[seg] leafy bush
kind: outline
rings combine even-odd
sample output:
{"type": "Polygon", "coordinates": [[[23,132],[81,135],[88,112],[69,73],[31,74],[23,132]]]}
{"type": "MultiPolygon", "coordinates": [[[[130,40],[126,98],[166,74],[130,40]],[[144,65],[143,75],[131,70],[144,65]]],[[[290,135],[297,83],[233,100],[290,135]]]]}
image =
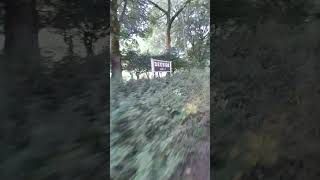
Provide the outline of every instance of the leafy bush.
{"type": "Polygon", "coordinates": [[[166,79],[161,79],[130,81],[125,84],[112,84],[111,91],[111,123],[110,127],[111,147],[111,179],[132,179],[136,180],[153,179],[169,179],[175,171],[177,166],[185,160],[187,154],[193,151],[192,145],[202,136],[201,120],[205,119],[204,114],[209,111],[209,72],[202,70],[193,70],[190,72],[183,72],[175,73],[173,77],[166,79]],[[200,119],[200,122],[196,120],[200,119]]]}
{"type": "MultiPolygon", "coordinates": [[[[316,38],[314,29],[319,26],[318,20],[296,25],[294,29],[289,25],[273,20],[257,24],[255,31],[251,27],[235,26],[233,32],[226,27],[222,27],[223,33],[215,36],[216,47],[214,53],[215,74],[213,79],[214,87],[210,89],[216,93],[212,109],[214,126],[214,154],[217,179],[222,180],[241,176],[238,174],[249,174],[252,178],[241,177],[241,179],[250,179],[259,178],[252,175],[258,165],[267,169],[274,168],[273,173],[267,171],[263,172],[268,175],[268,179],[276,179],[281,172],[287,171],[288,167],[281,165],[288,159],[300,160],[306,153],[303,147],[300,151],[296,150],[312,143],[315,136],[310,135],[308,138],[300,133],[298,124],[307,124],[302,128],[311,129],[317,119],[316,116],[312,117],[307,112],[310,107],[318,102],[315,93],[315,88],[319,82],[317,78],[319,63],[315,60],[319,54],[314,50],[318,45],[319,38],[316,38]],[[299,116],[295,115],[301,108],[304,112],[299,116]],[[282,118],[283,114],[293,114],[288,118],[282,118]],[[302,100],[307,103],[298,104],[302,100]],[[304,123],[307,118],[309,123],[304,123]]],[[[305,170],[296,172],[297,176],[305,170]]],[[[317,171],[310,169],[311,174],[317,171]]],[[[304,164],[314,163],[310,161],[304,164]]]]}
{"type": "MultiPolygon", "coordinates": [[[[142,54],[138,51],[134,50],[129,50],[131,51],[125,51],[123,55],[124,69],[137,74],[140,74],[151,71],[151,66],[150,59],[152,58],[162,60],[166,60],[168,59],[168,55],[166,53],[158,55],[152,55],[148,53],[144,54],[142,54]]],[[[180,58],[178,53],[176,52],[171,52],[170,57],[169,57],[172,62],[173,71],[174,71],[178,69],[191,69],[189,68],[196,65],[194,64],[191,65],[191,63],[180,58]]]]}

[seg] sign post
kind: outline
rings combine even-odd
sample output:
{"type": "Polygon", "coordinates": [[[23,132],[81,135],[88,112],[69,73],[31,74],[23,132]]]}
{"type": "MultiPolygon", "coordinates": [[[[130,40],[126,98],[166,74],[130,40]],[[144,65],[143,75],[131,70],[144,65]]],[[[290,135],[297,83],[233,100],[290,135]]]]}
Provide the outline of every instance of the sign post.
{"type": "Polygon", "coordinates": [[[151,68],[152,72],[154,75],[155,78],[155,74],[158,73],[158,77],[160,77],[160,73],[164,72],[168,73],[169,72],[171,76],[172,72],[172,62],[170,61],[166,61],[154,59],[151,58],[151,68]]]}

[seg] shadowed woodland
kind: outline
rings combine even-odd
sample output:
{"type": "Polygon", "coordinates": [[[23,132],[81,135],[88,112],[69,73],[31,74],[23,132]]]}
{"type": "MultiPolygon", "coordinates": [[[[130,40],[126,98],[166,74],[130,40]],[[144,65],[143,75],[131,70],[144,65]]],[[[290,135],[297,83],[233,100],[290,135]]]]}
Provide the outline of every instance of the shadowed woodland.
{"type": "Polygon", "coordinates": [[[320,35],[318,30],[320,25],[319,16],[319,1],[303,1],[297,0],[281,1],[266,0],[250,1],[244,0],[230,1],[220,0],[214,2],[211,7],[211,12],[215,18],[211,21],[214,27],[211,46],[212,59],[211,100],[211,124],[213,128],[212,132],[211,155],[213,159],[214,179],[221,180],[254,180],[258,179],[269,180],[295,180],[318,179],[320,175],[319,162],[319,106],[319,50],[320,35]]]}
{"type": "Polygon", "coordinates": [[[109,1],[95,0],[97,1],[77,0],[70,1],[54,0],[1,0],[0,4],[1,48],[0,61],[1,65],[0,86],[0,112],[1,116],[0,135],[0,169],[1,179],[13,180],[62,179],[107,179],[107,169],[108,147],[106,139],[108,125],[106,119],[107,108],[106,77],[106,68],[109,55],[109,1]]]}

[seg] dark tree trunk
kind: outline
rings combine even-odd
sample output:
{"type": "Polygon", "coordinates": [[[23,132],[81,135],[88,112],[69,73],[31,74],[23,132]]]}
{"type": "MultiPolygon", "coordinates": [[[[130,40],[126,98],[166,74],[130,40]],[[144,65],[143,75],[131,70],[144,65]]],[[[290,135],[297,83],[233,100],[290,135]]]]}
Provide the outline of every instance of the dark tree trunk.
{"type": "Polygon", "coordinates": [[[133,74],[134,73],[130,72],[131,80],[135,79],[133,78],[133,74]]]}
{"type": "Polygon", "coordinates": [[[9,60],[10,65],[12,65],[15,70],[19,70],[18,65],[27,71],[32,70],[34,66],[38,66],[40,62],[39,61],[40,54],[38,40],[38,13],[36,9],[36,0],[17,0],[13,1],[11,0],[7,0],[5,10],[6,8],[5,21],[5,45],[4,50],[5,54],[9,60]]]}
{"type": "MultiPolygon", "coordinates": [[[[6,114],[7,120],[16,120],[17,123],[25,123],[28,116],[28,112],[25,105],[27,97],[31,95],[36,79],[39,79],[40,67],[40,53],[38,39],[38,32],[39,28],[38,17],[38,13],[36,9],[36,0],[5,0],[5,20],[4,24],[5,36],[4,52],[5,56],[3,64],[4,68],[2,72],[4,76],[1,85],[6,98],[13,102],[12,104],[4,101],[4,105],[9,109],[5,112],[6,114]]],[[[8,131],[16,132],[21,131],[20,125],[16,124],[17,125],[8,131]]],[[[23,143],[28,142],[23,140],[23,143]]]]}
{"type": "Polygon", "coordinates": [[[172,26],[171,17],[171,0],[169,0],[167,1],[168,5],[167,18],[167,23],[166,38],[166,50],[167,58],[168,62],[170,60],[171,46],[171,24],[172,26]]]}
{"type": "Polygon", "coordinates": [[[146,74],[148,81],[150,78],[149,73],[148,72],[144,73],[146,74]]]}
{"type": "Polygon", "coordinates": [[[166,35],[166,48],[167,60],[170,60],[171,46],[171,25],[169,24],[167,28],[166,35]]]}
{"type": "Polygon", "coordinates": [[[94,52],[93,48],[94,48],[93,44],[96,38],[94,34],[94,33],[91,32],[91,30],[87,30],[83,32],[83,42],[86,49],[86,53],[88,57],[91,56],[95,55],[94,54],[94,52]]]}
{"type": "Polygon", "coordinates": [[[69,30],[64,30],[64,40],[68,47],[68,48],[67,52],[69,56],[73,56],[74,54],[74,50],[73,52],[74,47],[73,38],[72,32],[68,31],[69,30]]]}
{"type": "Polygon", "coordinates": [[[122,74],[121,59],[119,42],[120,26],[119,21],[117,17],[117,11],[118,7],[117,2],[116,0],[112,0],[111,3],[111,67],[112,79],[117,80],[121,80],[122,78],[122,74]]]}

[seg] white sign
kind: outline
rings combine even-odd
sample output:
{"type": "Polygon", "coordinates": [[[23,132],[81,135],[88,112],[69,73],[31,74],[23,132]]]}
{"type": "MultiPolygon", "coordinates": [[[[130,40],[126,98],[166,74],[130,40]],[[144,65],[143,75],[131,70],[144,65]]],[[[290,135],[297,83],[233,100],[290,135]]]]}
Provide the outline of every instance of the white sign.
{"type": "Polygon", "coordinates": [[[151,64],[152,72],[170,72],[171,74],[172,70],[172,62],[170,61],[166,61],[154,59],[151,59],[151,64]]]}

